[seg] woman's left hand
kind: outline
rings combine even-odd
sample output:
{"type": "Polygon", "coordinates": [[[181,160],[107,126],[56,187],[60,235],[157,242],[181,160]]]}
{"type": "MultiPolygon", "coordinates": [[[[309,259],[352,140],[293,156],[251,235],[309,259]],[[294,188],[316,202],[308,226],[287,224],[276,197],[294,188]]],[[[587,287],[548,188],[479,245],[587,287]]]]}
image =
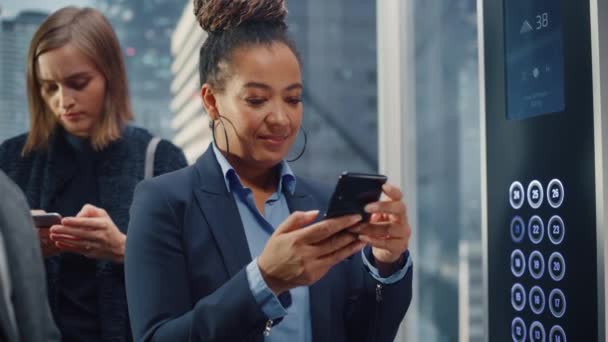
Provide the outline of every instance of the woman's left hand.
{"type": "Polygon", "coordinates": [[[376,202],[368,204],[365,208],[365,211],[372,214],[369,222],[360,223],[349,230],[352,232],[359,234],[359,239],[371,245],[374,258],[379,269],[387,268],[400,261],[403,254],[408,248],[411,230],[408,220],[406,208],[402,200],[402,194],[399,188],[388,184],[383,185],[383,191],[387,198],[386,200],[376,202]]]}
{"type": "Polygon", "coordinates": [[[124,259],[126,236],[119,230],[105,210],[88,204],[87,203],[75,217],[67,217],[62,220],[61,225],[55,225],[51,227],[50,234],[51,240],[55,242],[56,246],[63,251],[69,252],[78,253],[90,258],[109,260],[118,263],[122,263],[124,259]]]}

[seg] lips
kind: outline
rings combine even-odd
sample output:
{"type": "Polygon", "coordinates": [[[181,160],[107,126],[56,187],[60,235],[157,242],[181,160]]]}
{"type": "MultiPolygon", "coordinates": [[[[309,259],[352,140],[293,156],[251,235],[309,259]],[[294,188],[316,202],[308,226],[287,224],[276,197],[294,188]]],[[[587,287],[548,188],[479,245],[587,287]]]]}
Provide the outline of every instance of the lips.
{"type": "Polygon", "coordinates": [[[260,136],[260,138],[266,145],[271,147],[272,148],[281,148],[287,140],[288,139],[288,135],[262,135],[264,136],[260,136]]]}
{"type": "Polygon", "coordinates": [[[279,135],[281,136],[261,136],[261,139],[267,140],[267,141],[279,143],[284,141],[287,140],[287,136],[279,135]]]}
{"type": "Polygon", "coordinates": [[[74,120],[79,118],[84,114],[81,112],[71,112],[63,114],[64,117],[69,120],[74,120]]]}

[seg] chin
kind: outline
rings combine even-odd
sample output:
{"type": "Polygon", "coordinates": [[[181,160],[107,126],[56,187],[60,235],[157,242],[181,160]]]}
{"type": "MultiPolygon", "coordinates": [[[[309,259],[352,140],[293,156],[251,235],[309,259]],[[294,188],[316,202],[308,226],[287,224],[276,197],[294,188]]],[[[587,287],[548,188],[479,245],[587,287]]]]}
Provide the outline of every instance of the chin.
{"type": "Polygon", "coordinates": [[[277,164],[287,157],[289,151],[288,149],[285,151],[269,151],[268,154],[268,159],[276,160],[275,161],[277,164]]]}
{"type": "Polygon", "coordinates": [[[70,134],[74,136],[82,138],[86,138],[90,136],[90,133],[88,129],[80,127],[70,127],[70,125],[63,125],[64,129],[70,134]]]}
{"type": "Polygon", "coordinates": [[[265,166],[268,167],[273,167],[279,164],[280,164],[283,159],[284,158],[265,158],[259,161],[259,162],[265,166]]]}

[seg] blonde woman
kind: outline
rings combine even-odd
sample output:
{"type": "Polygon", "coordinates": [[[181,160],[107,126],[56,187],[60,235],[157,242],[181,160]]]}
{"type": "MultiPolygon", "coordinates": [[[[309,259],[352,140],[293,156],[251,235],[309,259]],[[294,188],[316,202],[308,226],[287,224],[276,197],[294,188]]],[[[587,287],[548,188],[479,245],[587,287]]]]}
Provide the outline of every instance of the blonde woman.
{"type": "MultiPolygon", "coordinates": [[[[131,341],[124,284],[123,267],[129,211],[135,186],[143,177],[146,151],[153,136],[145,130],[127,125],[133,117],[129,100],[126,72],[119,43],[107,19],[97,9],[68,7],[59,10],[47,18],[33,35],[27,59],[27,90],[31,122],[29,132],[7,140],[0,147],[0,166],[20,187],[26,194],[30,207],[60,213],[63,217],[60,224],[38,229],[40,242],[45,259],[49,290],[49,299],[54,317],[65,341],[131,341]]],[[[167,141],[159,141],[154,156],[153,174],[158,175],[187,166],[182,151],[167,141]]]]}

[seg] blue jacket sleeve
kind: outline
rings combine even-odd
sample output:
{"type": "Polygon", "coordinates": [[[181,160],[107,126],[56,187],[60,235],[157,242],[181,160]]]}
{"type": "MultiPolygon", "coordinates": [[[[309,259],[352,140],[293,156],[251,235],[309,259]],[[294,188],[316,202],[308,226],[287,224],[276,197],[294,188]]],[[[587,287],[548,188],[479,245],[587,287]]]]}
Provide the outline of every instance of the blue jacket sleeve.
{"type": "Polygon", "coordinates": [[[127,297],[134,341],[242,341],[252,334],[260,334],[264,327],[267,319],[252,295],[244,268],[222,286],[201,299],[193,298],[188,271],[188,264],[183,249],[180,223],[174,207],[159,184],[153,180],[140,182],[135,192],[127,241],[125,263],[127,297]]]}

